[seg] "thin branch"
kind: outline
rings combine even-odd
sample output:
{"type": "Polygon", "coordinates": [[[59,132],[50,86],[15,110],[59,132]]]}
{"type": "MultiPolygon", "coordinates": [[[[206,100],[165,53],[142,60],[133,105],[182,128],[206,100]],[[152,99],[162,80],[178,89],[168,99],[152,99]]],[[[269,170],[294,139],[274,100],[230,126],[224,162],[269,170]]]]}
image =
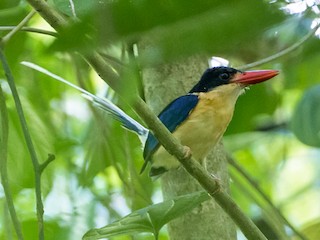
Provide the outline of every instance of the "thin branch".
{"type": "MultiPolygon", "coordinates": [[[[42,29],[35,28],[31,27],[22,27],[22,28],[18,30],[22,31],[36,33],[40,34],[47,35],[55,37],[57,37],[58,34],[55,32],[42,29]]],[[[16,26],[0,26],[0,31],[10,31],[16,28],[16,26]]]]}
{"type": "Polygon", "coordinates": [[[15,84],[14,79],[7,61],[3,52],[0,47],[0,60],[2,63],[5,74],[10,88],[12,93],[19,119],[29,152],[32,162],[34,170],[35,176],[35,183],[36,201],[37,209],[38,229],[39,239],[44,240],[43,217],[43,206],[41,194],[41,176],[40,165],[36,153],[27,125],[22,106],[15,84]]]}
{"type": "MultiPolygon", "coordinates": [[[[118,74],[117,70],[110,65],[106,64],[102,56],[98,52],[94,52],[91,54],[83,57],[87,60],[100,76],[105,76],[102,78],[108,81],[109,86],[115,90],[118,90],[120,86],[118,82],[119,78],[119,74],[118,74]]],[[[67,25],[67,21],[60,13],[55,10],[50,6],[49,6],[47,2],[42,0],[26,0],[41,16],[45,20],[57,31],[58,31],[67,25]]]]}
{"type": "Polygon", "coordinates": [[[55,155],[51,154],[48,154],[48,158],[41,164],[40,164],[39,168],[40,172],[41,175],[42,173],[47,166],[53,161],[55,160],[55,155]]]}
{"type": "Polygon", "coordinates": [[[5,101],[5,97],[0,84],[0,107],[1,121],[0,152],[0,168],[1,182],[4,190],[6,201],[7,206],[10,214],[15,231],[19,240],[23,240],[24,239],[21,228],[21,225],[18,219],[14,206],[12,194],[10,188],[7,169],[7,159],[8,137],[8,133],[9,129],[7,108],[5,101]]]}
{"type": "Polygon", "coordinates": [[[35,15],[36,11],[34,10],[32,10],[19,24],[6,35],[3,37],[1,41],[4,46],[18,31],[20,31],[21,27],[22,29],[24,25],[35,15]]]}
{"type": "Polygon", "coordinates": [[[49,5],[46,1],[40,0],[27,0],[28,3],[39,13],[41,17],[49,23],[54,29],[58,31],[62,28],[66,26],[67,22],[65,18],[58,12],[50,6],[49,5]]]}
{"type": "Polygon", "coordinates": [[[93,52],[92,54],[85,56],[84,56],[86,60],[94,69],[97,73],[103,80],[107,82],[107,83],[113,90],[117,92],[121,91],[120,77],[119,73],[116,68],[115,68],[109,64],[106,64],[106,62],[100,54],[96,52],[93,52]]]}
{"type": "Polygon", "coordinates": [[[267,63],[279,58],[291,52],[292,52],[301,46],[309,39],[314,36],[314,35],[316,32],[320,27],[320,23],[318,23],[312,30],[298,41],[291,46],[275,54],[268,57],[252,63],[237,67],[235,68],[243,70],[249,69],[266,63],[267,63]]]}
{"type": "Polygon", "coordinates": [[[269,206],[278,217],[302,240],[306,240],[305,236],[304,236],[287,220],[276,206],[271,202],[269,198],[263,191],[256,182],[229,154],[228,156],[228,160],[229,164],[237,170],[242,176],[242,177],[246,179],[250,184],[258,193],[269,206]]]}

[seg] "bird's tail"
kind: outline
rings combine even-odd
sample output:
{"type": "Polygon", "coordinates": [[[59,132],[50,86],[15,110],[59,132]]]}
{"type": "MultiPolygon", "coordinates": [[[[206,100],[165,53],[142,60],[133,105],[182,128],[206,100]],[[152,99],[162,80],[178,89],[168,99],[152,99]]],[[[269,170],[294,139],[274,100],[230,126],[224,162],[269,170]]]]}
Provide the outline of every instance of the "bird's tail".
{"type": "Polygon", "coordinates": [[[123,127],[134,132],[138,134],[142,142],[144,142],[148,134],[149,130],[128,115],[121,109],[113,103],[108,99],[99,97],[94,95],[80,87],[73,84],[59,76],[33,63],[24,61],[21,64],[45,74],[81,92],[84,97],[93,103],[93,105],[98,107],[103,110],[109,114],[121,123],[123,127]]]}
{"type": "Polygon", "coordinates": [[[124,127],[129,130],[134,132],[141,136],[147,135],[149,130],[147,129],[138,122],[125,113],[125,112],[109,100],[105,98],[101,98],[94,95],[90,93],[83,93],[82,91],[82,95],[93,103],[93,105],[98,107],[109,114],[114,118],[119,121],[122,125],[124,127]]]}

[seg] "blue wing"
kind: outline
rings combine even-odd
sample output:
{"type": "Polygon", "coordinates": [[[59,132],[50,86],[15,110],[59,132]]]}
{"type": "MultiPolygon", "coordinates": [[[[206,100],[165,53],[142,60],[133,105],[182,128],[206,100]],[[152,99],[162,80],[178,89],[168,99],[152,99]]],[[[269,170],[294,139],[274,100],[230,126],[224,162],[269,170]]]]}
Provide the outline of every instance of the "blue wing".
{"type": "MultiPolygon", "coordinates": [[[[158,117],[167,128],[171,132],[175,132],[174,131],[189,115],[190,111],[192,111],[198,102],[198,95],[188,94],[190,95],[185,95],[180,97],[176,99],[172,102],[160,113],[158,117]]],[[[145,162],[141,170],[143,172],[149,160],[150,161],[153,154],[158,148],[160,144],[156,138],[155,138],[151,132],[149,132],[146,142],[143,155],[145,160],[145,162]]]]}

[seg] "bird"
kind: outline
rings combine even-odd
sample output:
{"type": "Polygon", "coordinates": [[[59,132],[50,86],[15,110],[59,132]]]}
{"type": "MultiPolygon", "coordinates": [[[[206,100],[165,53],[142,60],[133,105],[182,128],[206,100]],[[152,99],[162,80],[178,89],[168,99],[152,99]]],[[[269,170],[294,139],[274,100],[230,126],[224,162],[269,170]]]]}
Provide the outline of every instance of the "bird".
{"type": "MultiPolygon", "coordinates": [[[[189,148],[193,157],[203,165],[205,165],[205,159],[211,149],[219,142],[226,130],[232,118],[236,102],[239,96],[243,93],[248,86],[263,82],[274,77],[279,74],[279,70],[262,70],[242,71],[231,67],[219,66],[206,69],[200,79],[190,91],[183,95],[175,99],[170,103],[159,113],[158,117],[171,133],[179,140],[181,144],[189,148]]],[[[155,136],[150,131],[137,121],[128,115],[121,109],[108,99],[99,97],[40,67],[40,66],[27,62],[23,62],[23,64],[38,71],[42,72],[78,90],[89,100],[96,106],[108,113],[121,123],[123,127],[138,134],[144,147],[143,153],[144,163],[139,173],[143,173],[149,163],[151,165],[149,175],[152,179],[157,179],[169,170],[180,168],[180,163],[175,157],[168,153],[155,136]]]]}
{"type": "MultiPolygon", "coordinates": [[[[244,91],[246,87],[265,81],[278,75],[279,71],[275,70],[264,70],[242,71],[229,67],[214,67],[206,70],[196,85],[186,94],[177,98],[167,105],[160,113],[158,117],[161,121],[175,137],[179,140],[181,144],[188,147],[191,151],[193,157],[203,165],[205,158],[209,152],[220,140],[227,128],[232,118],[236,102],[238,98],[244,91]]],[[[168,153],[150,131],[145,144],[143,155],[145,161],[140,172],[144,171],[148,163],[151,163],[149,175],[151,177],[157,178],[169,170],[178,168],[180,164],[176,158],[168,153]]]]}

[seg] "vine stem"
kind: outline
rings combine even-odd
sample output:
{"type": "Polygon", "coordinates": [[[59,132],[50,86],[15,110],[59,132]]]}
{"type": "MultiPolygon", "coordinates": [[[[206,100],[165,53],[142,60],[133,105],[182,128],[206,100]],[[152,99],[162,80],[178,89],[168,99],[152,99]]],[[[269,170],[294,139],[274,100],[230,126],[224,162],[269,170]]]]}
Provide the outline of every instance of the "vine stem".
{"type": "MultiPolygon", "coordinates": [[[[47,30],[41,29],[30,27],[23,27],[18,30],[22,31],[36,33],[40,34],[47,35],[55,37],[57,37],[57,33],[53,31],[49,31],[47,30]]],[[[16,26],[0,26],[0,31],[12,31],[10,30],[16,29],[16,26]]]]}
{"type": "Polygon", "coordinates": [[[292,52],[301,46],[308,40],[312,37],[313,37],[316,32],[320,27],[320,23],[318,23],[312,30],[298,41],[289,47],[275,54],[260,60],[252,63],[236,67],[238,69],[245,70],[264,64],[275,60],[291,52],[292,52]]]}
{"type": "Polygon", "coordinates": [[[35,184],[36,200],[36,204],[38,224],[38,235],[40,240],[44,240],[43,213],[44,213],[43,206],[41,190],[41,166],[39,163],[35,149],[29,132],[26,120],[24,114],[22,106],[15,84],[13,76],[5,56],[2,49],[0,47],[0,60],[2,63],[5,74],[10,88],[12,93],[19,119],[27,146],[32,162],[34,170],[35,176],[35,184]]]}
{"type": "MultiPolygon", "coordinates": [[[[38,222],[38,236],[39,240],[44,240],[44,225],[43,214],[44,214],[42,198],[41,187],[41,175],[44,170],[48,165],[51,162],[55,159],[54,155],[49,155],[47,160],[42,164],[38,161],[36,152],[30,135],[20,99],[15,85],[14,78],[7,61],[4,53],[2,49],[9,40],[19,31],[23,30],[36,31],[35,29],[26,28],[24,27],[28,22],[37,12],[34,8],[19,24],[11,29],[9,33],[4,36],[0,41],[0,60],[3,66],[4,71],[10,88],[12,93],[19,119],[27,146],[32,162],[34,170],[35,178],[36,209],[38,222]]],[[[17,234],[19,239],[23,239],[23,238],[19,223],[12,214],[12,210],[9,208],[10,213],[12,217],[12,220],[15,226],[17,234]]],[[[54,35],[47,31],[43,31],[37,30],[37,32],[45,34],[54,35]]],[[[10,200],[10,194],[9,197],[10,200]]]]}
{"type": "Polygon", "coordinates": [[[1,121],[0,152],[0,168],[1,182],[4,190],[6,201],[7,206],[12,220],[15,231],[19,240],[23,240],[24,239],[21,228],[21,225],[18,219],[15,209],[12,194],[10,188],[8,175],[7,168],[7,160],[8,138],[8,133],[9,131],[8,116],[5,98],[0,84],[0,107],[1,121]]]}
{"type": "Polygon", "coordinates": [[[1,39],[1,42],[4,46],[12,37],[13,36],[24,27],[24,26],[36,13],[35,9],[34,11],[33,9],[20,23],[16,26],[7,34],[1,39]]]}

